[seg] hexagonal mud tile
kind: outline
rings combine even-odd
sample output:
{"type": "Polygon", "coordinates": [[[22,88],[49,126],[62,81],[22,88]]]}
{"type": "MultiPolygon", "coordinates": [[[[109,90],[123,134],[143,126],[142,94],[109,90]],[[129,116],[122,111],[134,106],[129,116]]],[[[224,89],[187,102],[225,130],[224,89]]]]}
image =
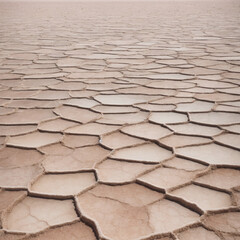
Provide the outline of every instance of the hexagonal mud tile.
{"type": "Polygon", "coordinates": [[[155,98],[151,96],[141,95],[122,94],[119,94],[115,95],[99,95],[93,98],[105,105],[123,105],[121,106],[127,105],[131,106],[131,105],[139,103],[144,103],[154,99],[155,98]]]}
{"type": "Polygon", "coordinates": [[[237,107],[222,105],[218,104],[215,108],[215,111],[224,112],[234,112],[239,113],[239,107],[237,107]]]}
{"type": "Polygon", "coordinates": [[[210,215],[208,215],[203,221],[203,222],[206,226],[217,230],[220,231],[232,233],[239,233],[240,231],[240,222],[239,220],[240,216],[240,212],[234,212],[234,211],[232,212],[217,213],[210,215]]]}
{"type": "Polygon", "coordinates": [[[158,113],[154,112],[150,115],[149,119],[150,121],[161,124],[181,123],[187,122],[188,120],[188,119],[187,115],[179,113],[171,112],[160,112],[158,113]]]}
{"type": "Polygon", "coordinates": [[[16,124],[14,125],[27,124],[35,124],[39,123],[44,120],[44,121],[54,119],[56,118],[56,116],[51,110],[43,109],[29,109],[25,110],[18,110],[18,112],[16,112],[10,115],[0,116],[0,124],[7,125],[16,124]]]}
{"type": "Polygon", "coordinates": [[[68,134],[64,136],[63,141],[62,141],[65,146],[72,148],[77,148],[87,146],[94,145],[98,144],[99,140],[99,138],[95,136],[78,135],[74,135],[68,134]]]}
{"type": "Polygon", "coordinates": [[[208,94],[210,93],[203,94],[205,93],[200,93],[195,95],[196,99],[209,101],[216,102],[232,101],[239,100],[239,96],[235,95],[220,93],[216,92],[218,93],[212,93],[208,94]]]}
{"type": "Polygon", "coordinates": [[[61,102],[63,103],[61,104],[65,105],[74,106],[82,108],[88,108],[90,109],[97,105],[98,105],[100,104],[96,101],[91,99],[83,98],[79,99],[71,98],[73,99],[69,99],[61,102]]]}
{"type": "Polygon", "coordinates": [[[73,58],[67,57],[69,58],[65,58],[59,59],[56,63],[56,65],[59,67],[70,67],[77,66],[81,65],[84,61],[81,59],[73,58]]]}
{"type": "Polygon", "coordinates": [[[206,112],[211,111],[212,107],[213,109],[214,103],[207,102],[201,101],[196,101],[192,103],[183,103],[177,104],[177,108],[176,109],[177,111],[186,112],[206,112]]]}
{"type": "Polygon", "coordinates": [[[63,77],[67,75],[67,73],[61,72],[57,73],[47,74],[36,74],[30,75],[30,74],[23,76],[23,79],[35,79],[50,78],[55,78],[53,79],[63,77]]]}
{"type": "Polygon", "coordinates": [[[197,83],[198,86],[208,88],[218,88],[216,89],[225,88],[229,88],[236,87],[236,85],[226,82],[219,81],[209,80],[211,81],[207,80],[202,80],[202,79],[200,80],[194,80],[190,81],[193,82],[197,83]]]}
{"type": "MultiPolygon", "coordinates": [[[[135,84],[135,87],[119,89],[116,91],[119,93],[134,94],[138,94],[147,95],[152,98],[150,99],[152,100],[162,98],[161,94],[162,95],[166,95],[169,96],[174,95],[175,92],[176,94],[176,91],[171,89],[164,89],[148,87],[143,87],[145,86],[137,87],[135,84]]],[[[138,83],[139,85],[139,82],[135,82],[138,83]]]]}
{"type": "Polygon", "coordinates": [[[99,180],[100,181],[108,183],[122,183],[131,181],[135,180],[138,175],[152,168],[154,168],[154,165],[137,163],[133,163],[120,161],[110,160],[112,159],[107,159],[101,163],[96,167],[99,180]]]}
{"type": "Polygon", "coordinates": [[[93,169],[96,163],[100,162],[109,155],[110,151],[107,150],[99,146],[88,146],[90,147],[86,147],[78,148],[71,152],[72,153],[64,156],[57,155],[55,156],[47,156],[43,163],[44,168],[49,172],[59,172],[76,171],[85,169],[86,170],[93,169]]]}
{"type": "Polygon", "coordinates": [[[197,124],[191,123],[187,123],[185,124],[180,124],[172,125],[168,125],[172,130],[180,134],[194,135],[205,136],[214,136],[219,134],[223,131],[216,127],[210,127],[197,124]]]}
{"type": "Polygon", "coordinates": [[[40,91],[37,95],[36,93],[35,95],[30,97],[31,99],[44,100],[51,100],[68,99],[69,97],[69,95],[67,91],[62,91],[46,90],[42,90],[44,91],[40,91]]]}
{"type": "Polygon", "coordinates": [[[228,102],[223,102],[222,105],[227,106],[236,107],[240,107],[240,101],[230,101],[228,102]]]}
{"type": "Polygon", "coordinates": [[[115,78],[122,77],[122,73],[120,72],[111,72],[104,71],[100,72],[88,72],[76,73],[72,73],[69,75],[68,76],[69,79],[75,79],[84,78],[82,79],[88,78],[99,79],[104,78],[102,79],[107,78],[115,78]]]}
{"type": "Polygon", "coordinates": [[[156,124],[146,123],[142,123],[138,124],[124,127],[120,130],[123,132],[131,135],[148,139],[152,139],[156,140],[166,136],[172,134],[172,132],[166,128],[163,127],[156,124]]]}
{"type": "Polygon", "coordinates": [[[220,128],[227,130],[231,132],[240,134],[240,124],[235,124],[237,125],[223,126],[220,128]]]}
{"type": "Polygon", "coordinates": [[[101,115],[97,113],[95,113],[89,110],[77,108],[77,107],[66,106],[62,106],[54,110],[55,113],[64,119],[70,120],[82,123],[86,123],[91,121],[94,120],[98,119],[101,115]]]}
{"type": "MultiPolygon", "coordinates": [[[[128,89],[136,87],[138,85],[130,84],[110,83],[105,83],[101,84],[88,84],[87,88],[85,88],[89,90],[100,91],[117,90],[117,89],[126,88],[128,89]]],[[[114,79],[113,80],[114,82],[114,79]]]]}
{"type": "Polygon", "coordinates": [[[39,163],[43,160],[43,155],[38,152],[39,151],[33,150],[29,150],[14,148],[10,147],[6,147],[0,150],[0,169],[3,168],[8,168],[21,167],[28,166],[39,163]]]}
{"type": "Polygon", "coordinates": [[[57,120],[52,120],[45,122],[40,123],[38,127],[39,130],[47,131],[52,132],[61,132],[68,128],[73,127],[77,125],[77,123],[61,119],[55,119],[57,120]]]}
{"type": "Polygon", "coordinates": [[[38,165],[32,165],[30,166],[21,167],[13,168],[6,168],[0,169],[0,187],[11,188],[27,188],[30,183],[37,177],[43,173],[43,169],[38,165]]]}
{"type": "Polygon", "coordinates": [[[227,125],[240,123],[240,114],[236,113],[224,112],[211,112],[207,113],[191,113],[190,115],[190,119],[198,123],[208,124],[215,125],[227,125]]]}
{"type": "Polygon", "coordinates": [[[86,193],[83,194],[78,197],[78,205],[83,215],[95,221],[102,236],[116,240],[123,240],[128,239],[134,240],[154,234],[158,234],[168,232],[198,221],[199,215],[180,205],[174,202],[166,200],[161,200],[163,195],[138,185],[134,184],[119,186],[114,186],[100,185],[86,193]]]}
{"type": "Polygon", "coordinates": [[[0,128],[0,135],[5,136],[13,136],[17,135],[24,134],[36,131],[37,129],[37,125],[21,125],[17,126],[11,125],[7,126],[9,125],[1,125],[0,128]]]}
{"type": "Polygon", "coordinates": [[[240,88],[239,87],[235,87],[235,88],[222,89],[218,89],[219,92],[223,93],[234,94],[239,95],[240,91],[240,88]]]}
{"type": "Polygon", "coordinates": [[[236,169],[218,168],[220,169],[216,169],[194,180],[197,182],[203,184],[212,186],[218,188],[229,189],[240,186],[240,171],[236,169]]]}
{"type": "MultiPolygon", "coordinates": [[[[194,88],[182,89],[181,88],[182,92],[189,93],[209,93],[207,94],[212,93],[214,94],[214,89],[211,89],[199,87],[192,87],[194,88]]],[[[203,98],[202,100],[204,100],[203,98]]]]}
{"type": "MultiPolygon", "coordinates": [[[[27,195],[27,192],[25,191],[11,191],[1,190],[0,193],[0,216],[2,212],[7,209],[11,206],[18,200],[22,198],[27,195]]],[[[0,225],[1,223],[1,218],[0,220],[0,225]]]]}
{"type": "MultiPolygon", "coordinates": [[[[21,85],[20,88],[19,85],[19,84],[15,86],[18,90],[18,86],[21,90],[21,88],[26,89],[40,90],[43,89],[43,90],[47,89],[46,87],[50,86],[48,85],[57,84],[61,82],[62,81],[55,79],[29,79],[27,80],[23,80],[21,85]]],[[[40,70],[42,71],[45,69],[40,70]]],[[[45,70],[47,70],[46,68],[45,70]]]]}
{"type": "Polygon", "coordinates": [[[196,176],[197,172],[185,171],[185,170],[170,168],[161,167],[159,168],[154,170],[142,176],[137,179],[138,181],[139,182],[145,185],[149,185],[160,189],[168,189],[173,188],[179,185],[185,184],[189,182],[196,176]],[[171,178],[168,177],[171,176],[171,178]]]}
{"type": "Polygon", "coordinates": [[[197,146],[193,146],[178,148],[176,151],[176,153],[190,158],[199,160],[210,164],[225,165],[233,165],[237,166],[239,165],[240,153],[239,151],[229,148],[213,143],[204,145],[197,146]]]}
{"type": "Polygon", "coordinates": [[[207,166],[193,161],[181,158],[175,157],[175,158],[168,160],[163,163],[164,165],[165,166],[180,169],[188,171],[196,171],[203,170],[207,168],[207,166]]]}
{"type": "Polygon", "coordinates": [[[80,90],[84,89],[86,85],[80,82],[61,82],[61,83],[48,86],[49,89],[60,90],[80,90]]]}
{"type": "Polygon", "coordinates": [[[211,74],[209,75],[213,74],[216,75],[214,74],[218,74],[222,73],[222,71],[213,69],[205,68],[197,67],[193,67],[195,68],[185,69],[181,72],[183,73],[197,75],[206,75],[211,74]]]}
{"type": "Polygon", "coordinates": [[[27,91],[29,90],[17,91],[8,90],[4,91],[1,91],[1,98],[14,99],[28,98],[37,94],[38,93],[40,92],[38,91],[27,91]]]}
{"type": "Polygon", "coordinates": [[[65,132],[71,134],[78,134],[95,135],[100,135],[108,133],[115,131],[121,127],[118,126],[108,125],[96,123],[88,123],[90,124],[86,124],[67,129],[65,132]]]}
{"type": "Polygon", "coordinates": [[[73,98],[82,98],[89,97],[97,95],[97,92],[93,91],[86,90],[83,90],[79,91],[69,91],[69,95],[73,98]]]}
{"type": "Polygon", "coordinates": [[[140,109],[130,106],[117,106],[103,105],[99,105],[92,108],[95,111],[102,113],[132,113],[140,111],[138,110],[140,109]]]}
{"type": "Polygon", "coordinates": [[[29,232],[31,233],[38,232],[51,226],[57,225],[77,220],[78,218],[74,209],[73,201],[69,200],[60,201],[58,200],[46,199],[27,197],[22,200],[13,207],[9,213],[7,213],[3,221],[3,227],[8,230],[12,231],[29,232]]]}
{"type": "Polygon", "coordinates": [[[227,133],[228,134],[222,134],[218,136],[214,137],[215,140],[223,144],[237,148],[240,148],[239,144],[240,142],[240,135],[227,133]]]}
{"type": "Polygon", "coordinates": [[[222,192],[217,191],[191,184],[192,185],[189,185],[173,191],[171,194],[172,195],[182,198],[189,202],[194,203],[198,206],[204,211],[209,210],[214,210],[228,208],[232,206],[231,198],[229,194],[222,192]]]}
{"type": "Polygon", "coordinates": [[[198,221],[200,216],[196,213],[182,206],[175,202],[167,200],[163,200],[155,203],[149,206],[149,216],[150,220],[149,222],[153,227],[157,233],[161,233],[173,231],[176,229],[183,227],[190,224],[198,221]],[[165,220],[168,219],[168,221],[165,220]]]}
{"type": "Polygon", "coordinates": [[[176,73],[168,73],[164,74],[160,74],[152,75],[147,76],[148,78],[156,80],[170,80],[179,81],[181,82],[183,80],[189,80],[194,78],[193,76],[189,75],[187,75],[179,73],[180,74],[176,73]]]}
{"type": "Polygon", "coordinates": [[[202,227],[197,227],[193,228],[190,228],[183,231],[178,234],[177,233],[179,240],[192,240],[201,239],[216,240],[220,240],[221,238],[212,231],[210,231],[202,227]]]}
{"type": "Polygon", "coordinates": [[[22,109],[32,109],[36,108],[43,109],[48,109],[60,106],[60,103],[58,101],[46,100],[42,100],[24,99],[25,100],[18,99],[20,100],[16,99],[18,100],[12,100],[11,103],[7,104],[8,107],[12,107],[22,109]]]}
{"type": "Polygon", "coordinates": [[[96,240],[96,238],[91,228],[83,223],[82,222],[78,222],[78,223],[69,224],[64,226],[53,228],[50,229],[41,233],[36,236],[33,236],[26,239],[37,240],[44,240],[49,239],[56,240],[54,239],[60,240],[64,240],[68,239],[75,240],[96,240]]]}
{"type": "Polygon", "coordinates": [[[62,155],[64,156],[68,155],[72,153],[72,149],[65,146],[60,143],[55,143],[57,144],[53,144],[42,147],[38,149],[41,153],[43,153],[47,155],[55,156],[59,155],[58,156],[62,155]]]}
{"type": "Polygon", "coordinates": [[[6,143],[8,146],[12,146],[28,148],[37,148],[55,143],[60,142],[62,139],[62,135],[60,134],[53,133],[49,133],[33,132],[35,133],[30,133],[25,135],[15,136],[10,137],[7,141],[6,143]]]}
{"type": "MultiPolygon", "coordinates": [[[[79,194],[78,199],[80,199],[85,195],[92,195],[96,197],[105,198],[109,199],[116,200],[123,203],[123,204],[130,205],[136,207],[141,207],[152,203],[163,198],[163,194],[149,189],[138,184],[133,183],[124,185],[117,186],[113,186],[102,184],[97,185],[96,187],[88,191],[88,193],[79,194]]],[[[80,207],[81,209],[81,204],[80,207]]]]}
{"type": "Polygon", "coordinates": [[[166,97],[162,99],[150,102],[153,104],[171,104],[186,103],[190,103],[194,102],[195,99],[187,96],[188,97],[166,97]]]}
{"type": "Polygon", "coordinates": [[[120,132],[115,132],[108,135],[103,136],[101,140],[101,144],[109,148],[114,149],[121,148],[125,147],[139,144],[144,143],[144,141],[140,139],[132,137],[129,136],[120,132]]]}
{"type": "Polygon", "coordinates": [[[73,174],[47,174],[43,175],[36,180],[32,185],[30,188],[30,191],[44,195],[63,196],[68,196],[75,195],[88,188],[92,186],[97,182],[93,173],[75,173],[73,174]]]}
{"type": "Polygon", "coordinates": [[[130,124],[134,124],[139,123],[144,121],[148,118],[149,114],[150,113],[144,112],[137,112],[139,113],[134,113],[116,114],[103,114],[103,117],[100,119],[96,121],[99,123],[110,124],[119,125],[130,124]]]}
{"type": "Polygon", "coordinates": [[[148,103],[146,104],[142,104],[134,105],[137,107],[143,110],[154,112],[166,111],[170,111],[175,109],[176,107],[175,105],[171,104],[159,105],[161,104],[154,104],[148,103]]]}
{"type": "Polygon", "coordinates": [[[187,82],[179,81],[173,81],[169,80],[166,80],[162,81],[154,81],[146,86],[154,88],[172,89],[184,89],[194,87],[195,85],[196,84],[187,82]]]}
{"type": "Polygon", "coordinates": [[[189,136],[181,135],[177,135],[175,134],[168,137],[166,137],[160,140],[159,141],[164,144],[171,147],[180,147],[192,145],[197,145],[205,143],[209,143],[213,141],[212,140],[208,138],[198,137],[189,136]]]}
{"type": "Polygon", "coordinates": [[[155,144],[149,143],[145,144],[144,144],[132,147],[125,148],[117,150],[111,155],[112,158],[130,161],[140,162],[147,163],[158,163],[172,156],[172,152],[161,147],[155,144]]]}

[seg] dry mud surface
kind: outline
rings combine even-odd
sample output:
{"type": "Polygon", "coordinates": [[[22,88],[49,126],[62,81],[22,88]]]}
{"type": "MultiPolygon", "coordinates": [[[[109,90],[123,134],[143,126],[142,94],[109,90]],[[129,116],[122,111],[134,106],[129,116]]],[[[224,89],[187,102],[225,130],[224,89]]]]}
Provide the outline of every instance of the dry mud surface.
{"type": "Polygon", "coordinates": [[[154,240],[240,240],[240,113],[240,38],[239,17],[240,1],[217,1],[186,1],[82,3],[59,2],[51,3],[0,3],[0,240],[154,240]]]}

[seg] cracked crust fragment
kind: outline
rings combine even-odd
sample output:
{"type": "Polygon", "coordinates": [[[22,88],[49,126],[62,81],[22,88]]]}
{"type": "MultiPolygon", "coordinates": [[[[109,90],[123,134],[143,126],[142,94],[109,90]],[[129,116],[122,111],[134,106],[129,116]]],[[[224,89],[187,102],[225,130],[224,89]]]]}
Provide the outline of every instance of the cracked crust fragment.
{"type": "Polygon", "coordinates": [[[19,3],[13,8],[12,3],[0,2],[0,9],[0,165],[0,240],[63,240],[67,239],[132,240],[239,240],[240,174],[239,136],[240,132],[240,92],[239,75],[240,71],[239,14],[239,0],[220,1],[205,1],[195,0],[193,5],[190,1],[170,2],[122,2],[80,3],[53,3],[49,4],[37,2],[33,4],[19,3]]]}

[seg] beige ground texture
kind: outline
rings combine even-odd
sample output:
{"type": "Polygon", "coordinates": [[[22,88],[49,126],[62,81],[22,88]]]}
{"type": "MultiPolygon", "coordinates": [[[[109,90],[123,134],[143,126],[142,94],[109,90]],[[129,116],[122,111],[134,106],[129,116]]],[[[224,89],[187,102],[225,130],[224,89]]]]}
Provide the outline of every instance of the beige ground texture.
{"type": "Polygon", "coordinates": [[[221,240],[240,240],[240,87],[240,0],[170,1],[100,2],[22,2],[0,3],[0,240],[221,240]]]}

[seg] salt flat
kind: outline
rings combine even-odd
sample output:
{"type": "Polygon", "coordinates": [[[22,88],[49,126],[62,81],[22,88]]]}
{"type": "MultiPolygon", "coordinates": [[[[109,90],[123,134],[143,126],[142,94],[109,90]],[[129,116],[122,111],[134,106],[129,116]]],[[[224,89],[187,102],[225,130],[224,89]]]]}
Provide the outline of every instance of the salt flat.
{"type": "Polygon", "coordinates": [[[147,1],[73,1],[32,1],[1,1],[0,6],[0,240],[153,240],[240,240],[240,234],[240,81],[240,2],[233,0],[181,0],[147,1]]]}

